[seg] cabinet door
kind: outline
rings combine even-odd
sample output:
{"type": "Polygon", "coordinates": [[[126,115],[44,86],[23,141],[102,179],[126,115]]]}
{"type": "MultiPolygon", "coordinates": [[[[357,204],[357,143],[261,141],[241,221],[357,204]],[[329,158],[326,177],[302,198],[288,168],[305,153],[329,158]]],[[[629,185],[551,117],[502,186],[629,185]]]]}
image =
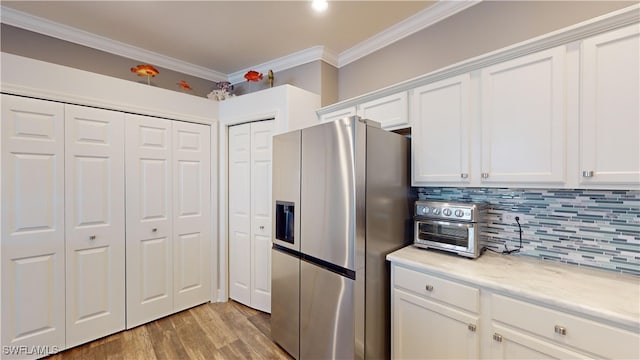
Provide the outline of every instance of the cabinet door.
{"type": "Polygon", "coordinates": [[[382,128],[389,130],[403,128],[409,126],[407,91],[387,96],[364,103],[357,106],[357,114],[362,118],[380,122],[382,128]]]}
{"type": "Polygon", "coordinates": [[[271,306],[271,249],[272,203],[271,199],[272,185],[272,140],[275,120],[251,123],[251,240],[252,268],[251,300],[252,307],[265,312],[270,312],[271,306]]]}
{"type": "Polygon", "coordinates": [[[580,159],[581,165],[581,184],[626,185],[640,185],[640,85],[640,29],[637,24],[628,27],[606,33],[584,40],[582,44],[582,60],[583,70],[582,74],[581,125],[580,159]]]}
{"type": "Polygon", "coordinates": [[[524,333],[517,330],[496,324],[492,324],[491,331],[492,337],[490,347],[491,359],[498,359],[584,359],[589,357],[587,356],[549,342],[524,333]]]}
{"type": "Polygon", "coordinates": [[[470,181],[469,171],[470,165],[470,139],[469,92],[470,74],[466,74],[434,83],[414,89],[412,96],[412,116],[413,120],[412,137],[412,160],[413,184],[452,183],[464,184],[470,181]]]}
{"type": "Polygon", "coordinates": [[[558,47],[498,64],[481,70],[482,94],[481,106],[482,120],[482,162],[481,179],[483,183],[553,183],[562,184],[565,179],[565,131],[566,125],[565,112],[564,47],[558,47]]]}
{"type": "Polygon", "coordinates": [[[230,127],[228,138],[229,157],[228,170],[229,197],[228,202],[229,226],[229,297],[246,305],[251,305],[251,196],[251,128],[249,123],[230,127]]]}
{"type": "Polygon", "coordinates": [[[423,298],[398,289],[393,289],[392,307],[392,359],[471,359],[479,357],[479,336],[476,328],[479,321],[478,316],[473,316],[449,306],[427,300],[423,298]]]}
{"type": "Polygon", "coordinates": [[[173,311],[172,219],[172,165],[171,153],[172,146],[171,121],[143,116],[126,114],[125,143],[127,156],[125,160],[126,174],[126,197],[127,201],[126,222],[126,253],[127,329],[169,314],[173,311]]]}
{"type": "Polygon", "coordinates": [[[124,150],[124,113],[70,105],[65,106],[66,150],[65,182],[66,196],[66,341],[68,348],[125,329],[125,297],[124,150]]]}
{"type": "Polygon", "coordinates": [[[2,307],[1,311],[2,325],[2,346],[51,346],[50,350],[63,349],[65,345],[65,286],[64,197],[64,105],[59,103],[2,95],[1,143],[2,169],[2,229],[1,240],[2,307]]]}
{"type": "Polygon", "coordinates": [[[324,114],[320,116],[320,122],[329,122],[334,121],[339,119],[356,115],[356,108],[357,107],[353,106],[347,108],[336,110],[332,112],[324,114]]]}
{"type": "Polygon", "coordinates": [[[210,299],[210,245],[211,241],[210,232],[211,215],[210,210],[211,189],[210,160],[210,126],[174,121],[172,125],[173,129],[173,220],[174,312],[179,311],[206,302],[210,299]]]}

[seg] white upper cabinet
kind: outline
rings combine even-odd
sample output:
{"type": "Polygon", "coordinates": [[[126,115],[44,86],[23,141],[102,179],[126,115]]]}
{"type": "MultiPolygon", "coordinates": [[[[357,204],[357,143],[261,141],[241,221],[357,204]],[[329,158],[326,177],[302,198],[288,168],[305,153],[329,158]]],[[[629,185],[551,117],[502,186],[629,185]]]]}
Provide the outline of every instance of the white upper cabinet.
{"type": "Polygon", "coordinates": [[[565,46],[555,48],[525,56],[491,66],[481,70],[481,125],[482,131],[481,142],[482,146],[481,183],[512,184],[547,184],[551,186],[562,186],[565,180],[566,137],[565,100],[565,46]]]}
{"type": "Polygon", "coordinates": [[[346,108],[337,110],[332,112],[321,115],[320,115],[319,119],[321,123],[334,121],[342,118],[347,117],[353,116],[357,114],[357,110],[355,106],[351,106],[346,108]]]}
{"type": "Polygon", "coordinates": [[[412,109],[411,116],[414,120],[412,130],[412,156],[413,185],[440,183],[445,184],[468,184],[470,179],[470,114],[469,73],[430,84],[414,89],[412,95],[412,109]]]}
{"type": "Polygon", "coordinates": [[[580,184],[584,186],[595,185],[609,186],[614,185],[630,185],[636,188],[640,187],[640,29],[640,25],[634,25],[598,35],[584,40],[582,44],[582,87],[580,133],[580,184]]]}
{"type": "Polygon", "coordinates": [[[382,128],[389,130],[404,128],[409,126],[408,106],[407,97],[407,92],[402,92],[387,96],[357,105],[357,115],[365,119],[369,119],[380,123],[382,128]]]}

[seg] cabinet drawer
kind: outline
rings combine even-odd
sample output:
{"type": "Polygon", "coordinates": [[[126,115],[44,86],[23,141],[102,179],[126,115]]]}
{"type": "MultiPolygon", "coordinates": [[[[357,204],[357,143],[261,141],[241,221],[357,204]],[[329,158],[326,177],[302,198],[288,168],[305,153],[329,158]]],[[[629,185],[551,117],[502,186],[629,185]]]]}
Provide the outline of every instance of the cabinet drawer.
{"type": "Polygon", "coordinates": [[[393,274],[394,287],[403,288],[428,298],[444,302],[475,313],[479,312],[479,289],[464,285],[454,282],[402,267],[394,266],[394,276],[393,274]]]}
{"type": "Polygon", "coordinates": [[[491,300],[491,315],[492,319],[546,338],[561,344],[568,345],[607,358],[640,358],[640,334],[599,323],[594,321],[536,305],[492,293],[491,300]]]}

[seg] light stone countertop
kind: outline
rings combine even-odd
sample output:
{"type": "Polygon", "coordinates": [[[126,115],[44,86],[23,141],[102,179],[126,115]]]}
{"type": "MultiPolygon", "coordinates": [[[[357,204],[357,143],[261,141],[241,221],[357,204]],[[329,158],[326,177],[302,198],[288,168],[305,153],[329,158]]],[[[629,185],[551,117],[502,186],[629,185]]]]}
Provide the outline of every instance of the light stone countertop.
{"type": "Polygon", "coordinates": [[[522,297],[616,323],[636,329],[640,328],[640,277],[609,271],[586,268],[550,261],[511,255],[503,255],[487,252],[475,260],[429,250],[420,249],[410,245],[387,255],[387,259],[395,264],[400,264],[442,275],[493,290],[497,290],[507,294],[522,297]]]}

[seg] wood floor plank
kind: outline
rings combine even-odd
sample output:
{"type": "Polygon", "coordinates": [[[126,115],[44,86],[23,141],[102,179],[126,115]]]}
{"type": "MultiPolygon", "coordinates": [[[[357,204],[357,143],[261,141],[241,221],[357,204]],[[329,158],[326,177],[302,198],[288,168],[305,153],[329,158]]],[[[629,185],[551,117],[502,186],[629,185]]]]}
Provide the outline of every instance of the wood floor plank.
{"type": "Polygon", "coordinates": [[[195,360],[204,359],[293,359],[282,349],[272,341],[270,327],[270,315],[232,301],[222,303],[207,303],[140,326],[105,337],[51,356],[51,360],[101,359],[116,360],[140,359],[144,360],[183,359],[195,360]]]}

